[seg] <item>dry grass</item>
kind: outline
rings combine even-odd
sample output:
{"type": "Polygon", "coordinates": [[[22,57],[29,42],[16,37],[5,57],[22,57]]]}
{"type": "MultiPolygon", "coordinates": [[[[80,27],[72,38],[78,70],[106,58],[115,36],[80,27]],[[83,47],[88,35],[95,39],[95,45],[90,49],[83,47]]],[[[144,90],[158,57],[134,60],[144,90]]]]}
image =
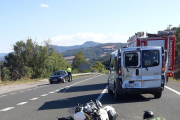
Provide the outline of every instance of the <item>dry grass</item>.
{"type": "Polygon", "coordinates": [[[46,79],[48,78],[43,78],[33,79],[29,79],[25,78],[27,79],[21,79],[14,81],[0,81],[0,86],[9,85],[21,84],[32,83],[39,82],[39,80],[46,79]]]}
{"type": "Polygon", "coordinates": [[[169,77],[169,80],[175,81],[180,83],[180,79],[176,79],[172,77],[169,77]]]}

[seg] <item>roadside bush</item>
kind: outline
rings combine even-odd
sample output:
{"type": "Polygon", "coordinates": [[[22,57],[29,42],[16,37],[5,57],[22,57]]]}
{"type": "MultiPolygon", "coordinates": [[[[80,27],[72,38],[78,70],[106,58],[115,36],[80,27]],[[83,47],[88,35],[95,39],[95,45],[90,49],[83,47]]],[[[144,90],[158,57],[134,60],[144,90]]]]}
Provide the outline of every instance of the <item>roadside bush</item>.
{"type": "Polygon", "coordinates": [[[178,70],[174,73],[174,77],[176,80],[180,80],[180,69],[178,70]]]}
{"type": "Polygon", "coordinates": [[[10,80],[10,72],[8,68],[4,68],[3,70],[2,68],[2,81],[10,80]]]}
{"type": "Polygon", "coordinates": [[[25,66],[24,69],[25,78],[26,77],[31,78],[32,74],[32,69],[29,67],[25,66]]]}
{"type": "Polygon", "coordinates": [[[79,70],[75,68],[72,72],[72,74],[76,74],[79,73],[79,70]]]}
{"type": "Polygon", "coordinates": [[[83,73],[87,73],[92,71],[90,70],[85,70],[81,71],[83,73]]]}
{"type": "Polygon", "coordinates": [[[102,73],[107,74],[109,73],[109,70],[102,70],[101,74],[102,73]]]}

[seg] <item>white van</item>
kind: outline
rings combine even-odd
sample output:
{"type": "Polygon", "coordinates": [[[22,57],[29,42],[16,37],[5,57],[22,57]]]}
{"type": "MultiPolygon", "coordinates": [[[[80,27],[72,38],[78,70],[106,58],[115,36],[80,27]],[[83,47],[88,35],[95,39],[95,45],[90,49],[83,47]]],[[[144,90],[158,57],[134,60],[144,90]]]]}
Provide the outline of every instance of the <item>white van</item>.
{"type": "Polygon", "coordinates": [[[149,93],[153,94],[155,98],[160,98],[163,90],[165,81],[164,76],[165,65],[164,60],[164,51],[163,47],[133,47],[131,48],[125,48],[119,49],[111,53],[110,62],[110,69],[108,77],[108,93],[111,94],[114,92],[114,96],[116,100],[119,100],[124,94],[129,93],[138,93],[142,94],[145,93],[149,93]]]}

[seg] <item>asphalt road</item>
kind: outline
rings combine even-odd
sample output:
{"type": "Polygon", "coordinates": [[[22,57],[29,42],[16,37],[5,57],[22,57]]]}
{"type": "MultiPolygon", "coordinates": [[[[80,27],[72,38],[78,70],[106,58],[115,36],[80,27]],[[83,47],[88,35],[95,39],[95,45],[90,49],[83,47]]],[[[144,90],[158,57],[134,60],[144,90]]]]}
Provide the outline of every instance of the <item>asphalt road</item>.
{"type": "MultiPolygon", "coordinates": [[[[50,85],[49,83],[40,85],[37,87],[29,88],[2,94],[0,96],[0,120],[57,120],[57,117],[69,116],[68,112],[68,108],[74,106],[78,103],[83,104],[89,102],[90,100],[94,100],[98,98],[107,85],[107,75],[94,75],[75,79],[73,82],[68,82],[60,84],[54,84],[50,85]]],[[[142,120],[143,111],[148,110],[152,110],[156,116],[161,116],[169,120],[180,120],[180,94],[177,93],[180,92],[180,83],[169,81],[168,87],[177,91],[175,92],[167,88],[163,92],[161,99],[154,99],[154,96],[150,94],[135,94],[126,96],[124,100],[120,101],[115,101],[113,95],[108,95],[107,90],[100,100],[102,102],[103,106],[108,105],[112,105],[120,115],[119,114],[118,120],[142,120]]]]}

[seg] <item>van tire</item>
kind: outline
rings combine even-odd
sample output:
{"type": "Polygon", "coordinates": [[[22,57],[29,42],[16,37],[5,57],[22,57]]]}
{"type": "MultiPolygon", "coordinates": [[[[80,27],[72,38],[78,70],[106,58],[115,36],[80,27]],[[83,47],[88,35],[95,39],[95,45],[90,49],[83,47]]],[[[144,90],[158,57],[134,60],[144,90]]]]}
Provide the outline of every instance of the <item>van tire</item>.
{"type": "Polygon", "coordinates": [[[154,92],[154,98],[157,99],[161,97],[162,93],[163,92],[154,92]]]}
{"type": "Polygon", "coordinates": [[[109,85],[108,88],[108,92],[109,94],[113,94],[113,91],[109,89],[109,85]]]}
{"type": "Polygon", "coordinates": [[[108,83],[108,94],[113,94],[113,92],[109,87],[109,81],[108,83]]]}
{"type": "Polygon", "coordinates": [[[114,93],[114,97],[116,101],[120,100],[121,96],[117,93],[116,85],[115,84],[114,93]]]}

